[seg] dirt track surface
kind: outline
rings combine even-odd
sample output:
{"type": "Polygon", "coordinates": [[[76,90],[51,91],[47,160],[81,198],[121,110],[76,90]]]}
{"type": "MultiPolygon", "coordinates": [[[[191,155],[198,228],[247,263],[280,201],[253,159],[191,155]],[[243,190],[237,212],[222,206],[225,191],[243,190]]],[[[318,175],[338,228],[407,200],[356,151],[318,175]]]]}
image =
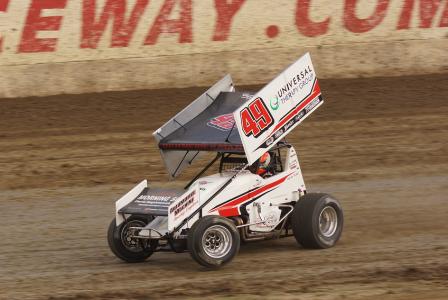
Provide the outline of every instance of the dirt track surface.
{"type": "Polygon", "coordinates": [[[199,88],[194,89],[126,92],[7,100],[0,100],[0,211],[3,217],[0,232],[0,299],[136,299],[225,297],[243,299],[273,298],[300,299],[448,299],[448,75],[433,76],[321,81],[325,104],[290,135],[289,139],[299,152],[305,179],[310,190],[330,192],[342,201],[346,219],[343,236],[338,245],[332,249],[313,251],[301,249],[292,238],[245,245],[231,265],[217,271],[205,271],[189,258],[189,254],[157,253],[143,264],[124,264],[110,253],[105,238],[106,229],[113,215],[114,201],[144,177],[158,185],[166,185],[163,168],[151,137],[152,131],[204,90],[199,88]]]}

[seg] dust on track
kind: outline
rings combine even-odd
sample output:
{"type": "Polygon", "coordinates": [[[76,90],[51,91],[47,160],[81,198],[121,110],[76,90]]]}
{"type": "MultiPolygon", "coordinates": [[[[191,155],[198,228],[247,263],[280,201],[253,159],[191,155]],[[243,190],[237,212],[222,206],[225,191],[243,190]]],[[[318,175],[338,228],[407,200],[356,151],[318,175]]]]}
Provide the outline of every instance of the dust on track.
{"type": "MultiPolygon", "coordinates": [[[[446,204],[448,188],[448,75],[340,80],[323,80],[321,84],[326,103],[289,136],[288,140],[295,145],[299,153],[306,182],[310,189],[330,192],[340,199],[345,210],[346,222],[342,239],[335,248],[319,251],[303,250],[291,238],[245,245],[233,263],[219,271],[206,272],[194,263],[187,254],[157,253],[143,264],[125,264],[115,259],[107,248],[105,233],[113,213],[113,201],[142,179],[147,178],[156,185],[168,185],[162,164],[151,137],[151,132],[202,92],[202,88],[124,92],[0,100],[0,209],[3,219],[0,235],[0,298],[73,299],[96,299],[127,298],[134,299],[228,297],[243,298],[340,299],[344,298],[431,299],[448,299],[448,208],[446,204]]],[[[185,180],[198,169],[193,168],[180,179],[185,180]]],[[[254,91],[259,87],[243,87],[254,91]]]]}

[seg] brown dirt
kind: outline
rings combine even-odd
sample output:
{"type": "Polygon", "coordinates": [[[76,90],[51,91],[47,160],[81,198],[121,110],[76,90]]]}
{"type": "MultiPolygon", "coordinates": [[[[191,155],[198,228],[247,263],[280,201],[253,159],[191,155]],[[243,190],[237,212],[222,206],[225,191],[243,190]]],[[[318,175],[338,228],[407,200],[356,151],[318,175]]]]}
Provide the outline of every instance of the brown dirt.
{"type": "MultiPolygon", "coordinates": [[[[3,221],[0,230],[0,299],[108,299],[207,298],[220,297],[252,299],[266,298],[305,299],[448,299],[448,293],[448,146],[448,75],[340,80],[326,80],[321,82],[326,103],[289,136],[299,153],[308,189],[330,192],[340,199],[345,210],[346,223],[342,239],[336,247],[321,251],[309,251],[298,247],[292,238],[244,245],[238,256],[229,266],[217,271],[207,272],[193,262],[187,254],[157,253],[145,263],[132,265],[119,262],[109,251],[105,239],[106,229],[113,215],[113,202],[142,178],[147,178],[156,185],[167,185],[166,175],[151,137],[151,132],[202,92],[202,88],[124,92],[0,100],[0,210],[3,221]]],[[[197,169],[193,168],[180,179],[185,180],[197,169]]]]}

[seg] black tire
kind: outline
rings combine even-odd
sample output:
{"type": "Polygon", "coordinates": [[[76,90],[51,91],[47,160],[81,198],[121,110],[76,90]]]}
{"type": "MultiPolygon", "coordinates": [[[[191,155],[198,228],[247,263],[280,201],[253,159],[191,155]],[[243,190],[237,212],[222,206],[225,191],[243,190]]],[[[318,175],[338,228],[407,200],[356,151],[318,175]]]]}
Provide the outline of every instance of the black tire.
{"type": "Polygon", "coordinates": [[[330,195],[322,193],[309,193],[299,199],[294,208],[291,218],[291,224],[295,238],[304,248],[319,249],[329,248],[335,245],[342,233],[343,225],[343,213],[342,208],[338,201],[330,195]],[[319,224],[322,220],[322,226],[319,224]]]}
{"type": "Polygon", "coordinates": [[[148,222],[148,218],[142,217],[132,216],[117,227],[115,217],[110,224],[107,237],[109,246],[112,252],[119,258],[126,262],[135,263],[144,261],[154,253],[154,241],[133,239],[129,241],[124,241],[123,239],[125,234],[129,227],[140,227],[145,226],[148,222]]]}
{"type": "Polygon", "coordinates": [[[190,229],[188,233],[188,248],[193,259],[204,267],[216,269],[230,262],[238,252],[240,247],[240,235],[234,223],[229,219],[218,216],[207,216],[198,220],[190,229]]]}

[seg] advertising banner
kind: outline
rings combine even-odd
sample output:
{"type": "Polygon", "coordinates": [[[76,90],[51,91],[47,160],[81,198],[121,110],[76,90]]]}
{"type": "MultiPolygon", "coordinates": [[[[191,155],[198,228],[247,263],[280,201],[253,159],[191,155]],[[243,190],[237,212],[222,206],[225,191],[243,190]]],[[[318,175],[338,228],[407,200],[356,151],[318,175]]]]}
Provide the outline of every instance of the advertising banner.
{"type": "Polygon", "coordinates": [[[199,1],[183,0],[0,0],[0,98],[143,89],[178,88],[196,86],[208,87],[226,74],[231,74],[236,85],[257,84],[265,83],[301,53],[311,52],[321,78],[343,78],[410,75],[446,72],[448,65],[447,36],[448,20],[448,0],[438,0],[221,0],[199,1]]]}

